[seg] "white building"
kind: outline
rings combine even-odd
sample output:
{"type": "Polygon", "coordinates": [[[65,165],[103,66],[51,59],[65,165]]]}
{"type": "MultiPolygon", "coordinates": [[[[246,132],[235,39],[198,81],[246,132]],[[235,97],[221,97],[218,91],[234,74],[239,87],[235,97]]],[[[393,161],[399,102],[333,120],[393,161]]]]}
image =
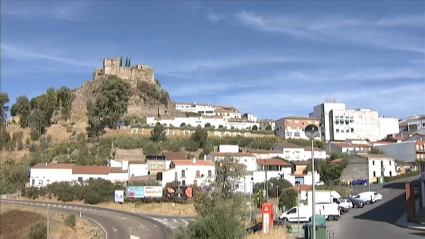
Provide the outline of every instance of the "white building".
{"type": "Polygon", "coordinates": [[[330,140],[334,141],[350,139],[361,139],[375,141],[385,138],[389,134],[395,134],[399,132],[399,128],[398,119],[389,117],[383,117],[379,116],[377,111],[372,111],[369,109],[358,109],[356,110],[332,110],[328,113],[331,120],[330,124],[330,140]]]}
{"type": "MultiPolygon", "coordinates": [[[[292,138],[297,139],[308,139],[306,135],[305,134],[305,127],[311,124],[315,125],[320,128],[320,119],[311,118],[307,117],[299,116],[289,116],[275,121],[276,133],[281,137],[284,139],[288,139],[292,138]]],[[[320,136],[316,138],[320,140],[320,136]]]]}
{"type": "MultiPolygon", "coordinates": [[[[328,156],[326,150],[321,148],[315,147],[313,149],[314,158],[317,159],[321,159],[325,160],[328,156]]],[[[304,147],[304,160],[310,160],[312,152],[311,151],[311,147],[304,147]]]]}
{"type": "Polygon", "coordinates": [[[421,129],[425,129],[425,115],[413,115],[413,116],[400,120],[400,125],[405,125],[405,130],[410,132],[414,132],[419,130],[421,129]]]}
{"type": "Polygon", "coordinates": [[[345,110],[345,104],[343,103],[338,103],[337,104],[335,100],[328,100],[324,103],[320,104],[316,106],[314,106],[313,111],[309,116],[311,118],[320,119],[320,123],[321,135],[322,141],[323,141],[327,142],[331,140],[331,126],[332,120],[329,116],[329,112],[332,110],[345,110]]]}
{"type": "Polygon", "coordinates": [[[400,161],[409,162],[415,162],[415,160],[425,160],[425,141],[417,140],[419,141],[406,141],[381,145],[375,147],[381,150],[387,155],[391,156],[400,161]]]}
{"type": "Polygon", "coordinates": [[[207,185],[213,181],[214,181],[215,168],[215,164],[213,162],[206,160],[193,159],[191,160],[173,160],[170,165],[170,168],[159,173],[159,177],[162,178],[162,187],[165,187],[166,184],[172,182],[177,181],[181,183],[181,185],[207,185]]]}
{"type": "Polygon", "coordinates": [[[72,171],[76,164],[55,164],[39,163],[35,165],[30,169],[30,177],[29,186],[42,187],[46,186],[55,182],[64,182],[62,181],[68,182],[72,181],[72,171]]]}
{"type": "Polygon", "coordinates": [[[345,142],[335,142],[333,141],[328,143],[328,149],[341,153],[353,154],[360,153],[366,153],[370,151],[373,146],[373,144],[368,142],[364,140],[348,140],[345,142]]]}
{"type": "Polygon", "coordinates": [[[259,129],[259,123],[253,122],[248,121],[240,119],[233,119],[216,116],[214,117],[201,116],[203,117],[164,117],[160,118],[154,117],[146,117],[147,124],[153,126],[159,123],[165,126],[182,127],[180,126],[204,127],[208,124],[215,128],[240,129],[251,129],[255,126],[259,129]]]}
{"type": "Polygon", "coordinates": [[[248,113],[246,113],[242,115],[242,119],[243,118],[251,122],[257,122],[258,120],[257,116],[253,115],[255,114],[248,113]]]}
{"type": "Polygon", "coordinates": [[[72,181],[76,181],[81,182],[91,179],[99,179],[110,180],[110,175],[109,177],[110,171],[110,167],[108,166],[75,166],[72,171],[72,181]]]}
{"type": "Polygon", "coordinates": [[[359,139],[368,139],[372,141],[376,141],[384,138],[389,134],[395,134],[399,132],[399,128],[398,119],[390,117],[379,116],[378,111],[372,111],[369,109],[346,109],[344,103],[338,103],[334,100],[313,107],[314,112],[310,113],[310,117],[320,119],[321,121],[322,140],[327,142],[332,141],[336,141],[350,139],[354,138],[359,139]]]}
{"type": "Polygon", "coordinates": [[[267,159],[279,157],[280,158],[284,158],[284,155],[282,150],[274,150],[256,149],[250,149],[246,151],[252,154],[258,159],[267,159]]]}
{"type": "Polygon", "coordinates": [[[232,157],[240,163],[245,165],[247,171],[256,171],[257,169],[256,157],[252,154],[250,153],[240,153],[216,152],[212,152],[207,156],[207,160],[214,162],[221,160],[227,157],[232,157]]]}
{"type": "Polygon", "coordinates": [[[305,157],[304,147],[300,146],[290,143],[275,143],[273,146],[273,150],[280,151],[283,153],[283,158],[289,161],[299,161],[306,160],[305,157]]]}
{"type": "Polygon", "coordinates": [[[213,105],[207,104],[198,104],[195,102],[193,103],[175,103],[175,109],[181,111],[185,112],[198,113],[204,115],[214,116],[215,114],[215,108],[213,105]]]}

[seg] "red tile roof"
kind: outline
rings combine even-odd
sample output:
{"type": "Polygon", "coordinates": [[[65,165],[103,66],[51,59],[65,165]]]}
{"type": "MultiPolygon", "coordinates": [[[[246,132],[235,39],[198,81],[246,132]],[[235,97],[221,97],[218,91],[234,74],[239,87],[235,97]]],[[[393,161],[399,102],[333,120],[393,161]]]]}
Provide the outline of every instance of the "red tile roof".
{"type": "Polygon", "coordinates": [[[181,152],[164,152],[163,154],[166,158],[166,160],[176,160],[187,159],[187,155],[185,153],[181,152]]]}
{"type": "Polygon", "coordinates": [[[75,166],[73,169],[72,174],[109,174],[110,170],[110,167],[108,166],[75,166]]]}
{"type": "Polygon", "coordinates": [[[198,159],[194,162],[191,160],[173,160],[171,161],[175,164],[173,165],[190,165],[207,166],[212,166],[216,165],[212,162],[208,160],[204,160],[198,159]]]}
{"type": "Polygon", "coordinates": [[[110,173],[127,173],[128,171],[129,170],[124,170],[120,167],[110,167],[110,173]]]}
{"type": "Polygon", "coordinates": [[[302,185],[298,185],[284,189],[286,190],[291,189],[297,191],[308,191],[312,190],[312,186],[311,185],[307,185],[303,184],[302,185]]]}
{"type": "Polygon", "coordinates": [[[246,151],[253,154],[275,154],[280,153],[282,154],[283,152],[279,150],[274,150],[258,149],[250,149],[246,151]]]}
{"type": "Polygon", "coordinates": [[[56,164],[52,163],[48,164],[44,163],[39,163],[35,165],[31,168],[40,169],[71,169],[75,167],[75,164],[56,164]]]}
{"type": "Polygon", "coordinates": [[[210,154],[210,155],[215,156],[222,156],[227,157],[225,156],[234,157],[241,157],[245,156],[247,157],[251,156],[254,157],[254,155],[250,153],[235,153],[219,152],[213,152],[211,153],[210,154]]]}
{"type": "Polygon", "coordinates": [[[343,161],[345,159],[343,158],[337,158],[329,162],[334,163],[338,163],[343,161]]]}
{"type": "Polygon", "coordinates": [[[266,166],[292,166],[292,164],[288,162],[278,159],[257,159],[256,162],[261,165],[266,166]]]}

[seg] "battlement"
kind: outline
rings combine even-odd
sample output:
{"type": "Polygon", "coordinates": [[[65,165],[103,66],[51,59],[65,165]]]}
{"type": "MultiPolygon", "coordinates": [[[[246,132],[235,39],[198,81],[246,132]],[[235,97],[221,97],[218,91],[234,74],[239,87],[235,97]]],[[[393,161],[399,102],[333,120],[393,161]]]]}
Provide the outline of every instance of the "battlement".
{"type": "Polygon", "coordinates": [[[147,65],[143,65],[139,64],[129,67],[120,66],[121,57],[117,57],[115,58],[105,58],[103,61],[103,68],[97,68],[93,74],[93,79],[95,80],[99,79],[104,76],[116,75],[118,77],[129,82],[133,87],[136,87],[138,81],[145,81],[153,84],[155,83],[154,72],[153,68],[147,65]]]}

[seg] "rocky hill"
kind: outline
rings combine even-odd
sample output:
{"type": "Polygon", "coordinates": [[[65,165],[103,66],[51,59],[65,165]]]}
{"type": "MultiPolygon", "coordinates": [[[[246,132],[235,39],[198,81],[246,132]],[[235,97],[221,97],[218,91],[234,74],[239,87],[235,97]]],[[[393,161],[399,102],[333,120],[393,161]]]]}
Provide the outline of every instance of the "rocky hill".
{"type": "Polygon", "coordinates": [[[175,110],[173,102],[170,101],[168,93],[162,89],[159,81],[154,78],[154,71],[152,67],[146,65],[122,66],[122,58],[105,58],[103,62],[103,68],[98,68],[94,71],[92,80],[84,81],[82,87],[73,90],[74,98],[71,115],[69,122],[79,125],[84,125],[87,123],[86,114],[86,103],[90,100],[94,100],[97,96],[101,85],[108,76],[114,75],[130,83],[132,90],[132,95],[129,101],[127,115],[135,115],[140,117],[147,116],[155,116],[159,114],[162,116],[184,116],[184,113],[175,110]]]}

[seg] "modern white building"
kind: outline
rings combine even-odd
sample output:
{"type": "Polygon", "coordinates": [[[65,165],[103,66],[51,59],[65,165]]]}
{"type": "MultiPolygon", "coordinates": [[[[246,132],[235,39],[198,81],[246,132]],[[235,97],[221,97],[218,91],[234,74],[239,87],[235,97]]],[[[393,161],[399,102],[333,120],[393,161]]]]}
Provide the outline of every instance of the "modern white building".
{"type": "Polygon", "coordinates": [[[185,112],[198,113],[203,115],[214,116],[215,114],[215,108],[213,105],[207,104],[198,104],[195,102],[191,103],[175,103],[175,109],[181,111],[185,112]]]}
{"type": "Polygon", "coordinates": [[[259,123],[249,121],[235,118],[231,119],[218,116],[204,116],[200,117],[164,117],[160,118],[154,117],[146,117],[147,124],[153,126],[159,123],[167,127],[170,126],[176,127],[189,126],[196,127],[200,126],[201,127],[205,127],[210,125],[215,128],[240,129],[251,129],[255,126],[259,129],[259,123]]]}
{"type": "Polygon", "coordinates": [[[55,182],[63,182],[63,181],[67,182],[72,181],[72,171],[76,164],[56,164],[38,163],[31,168],[30,171],[29,186],[38,187],[42,187],[46,186],[55,182]]]}
{"type": "Polygon", "coordinates": [[[207,156],[207,160],[214,162],[221,160],[227,157],[232,157],[237,160],[240,164],[244,164],[246,166],[246,170],[249,171],[256,171],[257,169],[256,156],[250,153],[240,153],[220,152],[212,152],[207,156]]]}
{"type": "Polygon", "coordinates": [[[413,132],[417,131],[421,129],[425,129],[425,115],[413,115],[413,116],[400,120],[400,125],[405,125],[405,130],[409,132],[413,132]]]}
{"type": "Polygon", "coordinates": [[[284,155],[282,150],[274,150],[256,149],[250,149],[246,151],[252,154],[258,159],[267,159],[279,157],[280,158],[284,158],[284,155]]]}
{"type": "Polygon", "coordinates": [[[347,139],[368,139],[371,141],[376,141],[384,138],[389,134],[397,134],[399,130],[398,118],[379,116],[378,111],[373,111],[369,109],[346,109],[345,104],[330,100],[325,103],[315,106],[312,113],[310,113],[310,117],[320,119],[321,123],[322,140],[326,142],[333,141],[343,141],[347,139]]]}
{"type": "Polygon", "coordinates": [[[366,153],[370,151],[373,146],[373,144],[368,142],[364,140],[347,140],[343,142],[338,142],[332,141],[327,144],[328,149],[341,153],[345,153],[350,155],[353,154],[362,153],[366,153]]]}
{"type": "Polygon", "coordinates": [[[247,120],[248,121],[253,122],[257,122],[258,120],[257,116],[253,115],[255,114],[248,113],[246,113],[242,115],[242,118],[247,120]]]}
{"type": "Polygon", "coordinates": [[[316,119],[320,119],[321,138],[323,142],[324,141],[327,142],[331,140],[331,127],[332,119],[330,119],[329,112],[332,110],[345,110],[345,104],[343,103],[337,103],[335,99],[329,99],[324,103],[320,104],[313,107],[313,112],[309,114],[309,117],[312,118],[316,119]]]}
{"type": "Polygon", "coordinates": [[[283,158],[289,161],[301,161],[305,160],[305,156],[304,147],[300,146],[290,143],[275,143],[273,146],[273,150],[280,151],[283,153],[283,158]]]}
{"type": "MultiPolygon", "coordinates": [[[[292,138],[297,139],[308,139],[306,135],[305,134],[305,129],[307,125],[313,124],[320,128],[320,119],[311,118],[307,117],[299,116],[288,116],[275,121],[276,134],[277,134],[284,139],[288,139],[292,138]]],[[[316,139],[320,140],[320,136],[316,138],[316,139]]]]}

